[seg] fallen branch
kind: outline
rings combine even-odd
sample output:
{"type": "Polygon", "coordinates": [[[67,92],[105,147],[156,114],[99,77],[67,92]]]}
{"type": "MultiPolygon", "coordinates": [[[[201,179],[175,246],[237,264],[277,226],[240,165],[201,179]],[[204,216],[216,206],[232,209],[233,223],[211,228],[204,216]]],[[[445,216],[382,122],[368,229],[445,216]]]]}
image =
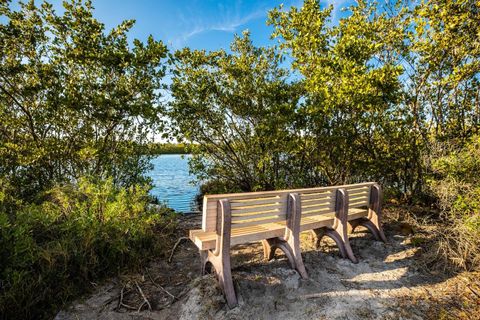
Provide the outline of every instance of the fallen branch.
{"type": "Polygon", "coordinates": [[[191,290],[192,289],[188,287],[182,291],[176,298],[178,300],[181,298],[191,290]]]}
{"type": "Polygon", "coordinates": [[[174,245],[171,252],[170,256],[168,260],[168,263],[171,263],[175,250],[182,240],[187,240],[190,238],[186,237],[180,237],[174,245]]]}
{"type": "Polygon", "coordinates": [[[152,311],[151,305],[150,303],[143,292],[141,288],[135,280],[135,284],[139,292],[144,300],[144,301],[140,306],[137,311],[137,312],[141,312],[140,311],[145,304],[147,304],[149,311],[152,311]]]}
{"type": "Polygon", "coordinates": [[[148,277],[154,286],[161,289],[162,290],[172,298],[175,300],[178,300],[177,297],[176,297],[168,291],[162,286],[155,282],[149,273],[147,269],[145,269],[145,271],[148,277]]]}
{"type": "Polygon", "coordinates": [[[168,302],[164,304],[157,308],[155,309],[158,310],[162,310],[168,307],[173,304],[173,303],[181,298],[192,289],[190,288],[186,288],[188,289],[183,290],[179,295],[174,298],[176,299],[172,299],[168,302]]]}
{"type": "Polygon", "coordinates": [[[128,305],[123,302],[124,294],[124,290],[126,286],[127,285],[124,285],[121,290],[119,298],[119,303],[118,301],[117,309],[120,309],[118,308],[123,307],[130,310],[137,310],[137,308],[133,307],[128,305]]]}

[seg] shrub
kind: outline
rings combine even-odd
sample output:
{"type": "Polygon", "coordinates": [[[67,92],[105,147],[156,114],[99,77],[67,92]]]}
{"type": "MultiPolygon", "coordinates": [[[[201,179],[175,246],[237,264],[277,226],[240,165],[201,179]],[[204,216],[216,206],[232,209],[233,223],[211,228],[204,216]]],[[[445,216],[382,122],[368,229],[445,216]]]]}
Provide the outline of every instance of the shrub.
{"type": "Polygon", "coordinates": [[[45,318],[69,300],[87,291],[92,282],[117,273],[127,267],[138,267],[148,259],[162,253],[167,237],[173,230],[175,221],[173,211],[164,207],[152,206],[148,203],[148,187],[134,186],[127,188],[117,188],[111,180],[93,182],[88,179],[81,179],[77,185],[59,186],[43,194],[36,203],[24,205],[17,211],[14,217],[8,215],[4,212],[0,212],[0,275],[2,280],[0,284],[0,318],[45,318]]]}
{"type": "Polygon", "coordinates": [[[431,163],[432,175],[428,181],[431,191],[436,198],[442,213],[442,217],[449,225],[448,229],[442,228],[435,237],[436,241],[434,245],[430,247],[428,257],[433,257],[436,264],[441,266],[445,269],[480,270],[480,140],[480,136],[473,136],[463,147],[455,148],[443,148],[450,150],[433,159],[431,163]]]}

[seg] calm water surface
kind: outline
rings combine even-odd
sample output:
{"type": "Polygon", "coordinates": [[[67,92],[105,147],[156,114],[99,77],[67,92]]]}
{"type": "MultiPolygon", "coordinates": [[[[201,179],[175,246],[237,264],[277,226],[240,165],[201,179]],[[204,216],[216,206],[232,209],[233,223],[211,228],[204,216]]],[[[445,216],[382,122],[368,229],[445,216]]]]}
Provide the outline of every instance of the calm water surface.
{"type": "Polygon", "coordinates": [[[153,170],[148,174],[153,180],[154,187],[151,191],[151,194],[158,198],[160,201],[164,202],[170,207],[179,212],[189,212],[196,211],[194,200],[199,189],[197,185],[192,185],[191,181],[195,178],[189,174],[188,165],[188,160],[191,155],[178,155],[161,155],[152,160],[153,170]]]}

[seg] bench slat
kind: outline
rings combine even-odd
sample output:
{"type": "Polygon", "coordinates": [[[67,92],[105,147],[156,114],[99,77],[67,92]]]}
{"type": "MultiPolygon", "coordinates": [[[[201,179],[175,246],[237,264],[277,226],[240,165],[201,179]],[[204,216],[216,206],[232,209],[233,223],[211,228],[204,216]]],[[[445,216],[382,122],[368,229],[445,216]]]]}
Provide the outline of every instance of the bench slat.
{"type": "Polygon", "coordinates": [[[349,197],[349,202],[350,202],[354,203],[352,202],[363,201],[368,201],[369,199],[368,197],[364,196],[359,196],[357,197],[349,197]]]}
{"type": "Polygon", "coordinates": [[[263,219],[254,221],[239,223],[233,223],[232,221],[232,229],[234,228],[250,226],[254,225],[258,225],[275,222],[281,221],[285,221],[285,215],[281,215],[283,216],[278,216],[268,219],[263,219]]]}
{"type": "Polygon", "coordinates": [[[275,196],[277,197],[265,198],[256,198],[252,199],[236,200],[232,200],[231,202],[231,206],[232,210],[237,208],[241,208],[245,207],[262,205],[273,204],[281,204],[285,203],[285,199],[283,199],[279,196],[275,196]]]}
{"type": "Polygon", "coordinates": [[[287,195],[290,193],[299,193],[299,194],[319,192],[334,191],[341,188],[345,189],[354,188],[368,187],[376,183],[374,182],[365,182],[367,183],[362,183],[346,185],[311,188],[292,189],[273,191],[264,191],[256,192],[238,193],[224,194],[206,195],[205,197],[209,200],[217,200],[226,198],[231,200],[238,199],[255,198],[260,196],[264,197],[282,195],[287,195]]]}
{"type": "Polygon", "coordinates": [[[232,222],[235,223],[242,221],[257,219],[267,217],[278,216],[282,216],[285,220],[286,218],[286,213],[282,213],[278,210],[272,210],[270,211],[258,214],[253,215],[237,216],[233,216],[232,214],[232,222]]]}
{"type": "Polygon", "coordinates": [[[368,193],[369,187],[363,187],[357,188],[353,187],[351,188],[346,188],[346,190],[350,193],[348,194],[352,193],[356,193],[363,192],[367,191],[368,193]]]}
{"type": "Polygon", "coordinates": [[[268,211],[277,210],[275,211],[279,211],[283,210],[282,205],[270,205],[266,206],[260,206],[250,207],[243,209],[238,209],[232,210],[232,216],[246,214],[257,214],[262,213],[268,211]]]}
{"type": "Polygon", "coordinates": [[[367,200],[360,200],[362,201],[350,202],[349,203],[349,208],[352,207],[367,206],[369,205],[369,201],[367,200]]]}
{"type": "Polygon", "coordinates": [[[312,217],[319,216],[317,217],[323,216],[327,216],[335,213],[331,210],[327,210],[322,212],[316,211],[308,213],[303,213],[302,216],[302,220],[305,217],[312,217]]]}
{"type": "Polygon", "coordinates": [[[314,198],[301,200],[301,203],[306,205],[311,203],[320,201],[327,202],[335,202],[335,197],[333,196],[330,196],[326,197],[316,197],[314,198]]]}
{"type": "Polygon", "coordinates": [[[304,193],[300,194],[302,202],[307,200],[318,199],[335,197],[334,192],[324,192],[322,193],[304,193]]]}
{"type": "Polygon", "coordinates": [[[336,203],[332,202],[319,201],[317,202],[302,204],[301,209],[302,207],[302,211],[305,210],[310,210],[314,209],[327,208],[333,209],[335,208],[335,204],[336,203]]]}

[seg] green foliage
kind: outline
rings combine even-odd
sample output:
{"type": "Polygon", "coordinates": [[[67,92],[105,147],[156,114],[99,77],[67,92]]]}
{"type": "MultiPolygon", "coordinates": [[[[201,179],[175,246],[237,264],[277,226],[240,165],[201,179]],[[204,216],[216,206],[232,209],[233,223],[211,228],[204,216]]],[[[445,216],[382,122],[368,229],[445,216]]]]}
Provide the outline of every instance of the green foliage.
{"type": "Polygon", "coordinates": [[[165,71],[162,59],[166,57],[167,50],[164,44],[149,37],[145,44],[135,39],[131,47],[126,36],[135,21],[125,21],[109,32],[104,25],[93,17],[93,9],[91,1],[78,1],[64,2],[64,11],[61,15],[54,11],[51,4],[44,2],[38,7],[33,1],[21,3],[19,11],[14,11],[7,0],[0,3],[1,20],[0,33],[0,176],[11,182],[16,194],[26,199],[32,199],[38,191],[46,190],[56,183],[68,182],[85,175],[114,178],[115,184],[127,185],[145,181],[143,174],[149,166],[149,159],[145,154],[147,137],[161,126],[159,92],[165,71]]]}
{"type": "Polygon", "coordinates": [[[307,0],[300,9],[294,7],[287,11],[276,9],[270,12],[269,21],[275,28],[273,35],[281,40],[281,46],[293,59],[292,67],[298,70],[304,77],[308,100],[299,110],[300,116],[305,121],[303,129],[306,147],[302,152],[311,164],[312,169],[320,172],[327,184],[344,183],[350,181],[375,179],[387,184],[400,184],[405,183],[406,178],[402,169],[403,164],[414,157],[412,139],[404,133],[409,129],[410,118],[398,105],[402,97],[400,77],[403,70],[395,57],[387,54],[388,49],[402,42],[401,26],[395,25],[395,21],[388,19],[385,13],[377,14],[375,5],[369,5],[363,1],[350,8],[351,14],[336,25],[330,23],[331,7],[322,10],[316,0],[307,0]]]}
{"type": "Polygon", "coordinates": [[[432,154],[431,146],[440,141],[453,139],[459,148],[480,128],[479,42],[478,3],[474,1],[453,1],[432,0],[415,3],[404,1],[384,4],[362,1],[348,8],[349,13],[336,25],[330,22],[333,7],[322,8],[318,0],[306,0],[301,7],[277,8],[269,13],[269,22],[274,28],[273,37],[279,39],[279,48],[254,48],[247,36],[236,38],[232,44],[232,53],[182,50],[175,53],[172,64],[174,74],[172,92],[174,99],[169,108],[169,114],[178,130],[172,134],[196,143],[192,151],[198,155],[191,162],[192,171],[202,180],[217,180],[219,185],[249,190],[345,183],[363,180],[376,180],[393,193],[409,198],[422,195],[426,189],[427,168],[421,160],[432,154]],[[286,57],[291,58],[291,71],[282,68],[286,57]]]}
{"type": "MultiPolygon", "coordinates": [[[[431,168],[431,173],[428,182],[432,191],[439,200],[441,209],[454,216],[458,216],[470,221],[469,224],[478,225],[480,217],[480,136],[474,136],[461,148],[456,148],[449,147],[441,149],[443,152],[433,158],[430,164],[431,168]]],[[[480,232],[480,227],[477,231],[480,232]]]]}
{"type": "Polygon", "coordinates": [[[164,252],[168,237],[175,225],[172,210],[161,207],[153,207],[148,204],[148,187],[137,185],[126,188],[115,187],[112,179],[94,182],[81,178],[77,186],[69,185],[58,186],[44,193],[36,204],[26,205],[19,209],[14,218],[0,211],[0,277],[2,281],[0,285],[0,318],[42,318],[51,316],[51,313],[71,299],[88,290],[92,281],[97,281],[107,276],[115,274],[127,267],[137,267],[148,260],[164,252]]]}
{"type": "Polygon", "coordinates": [[[289,73],[281,67],[282,59],[274,48],[257,48],[253,46],[248,31],[241,36],[236,36],[231,46],[232,54],[221,50],[208,53],[204,51],[193,51],[187,48],[176,52],[172,60],[173,76],[171,90],[174,98],[169,107],[169,115],[172,120],[176,136],[191,142],[194,155],[191,161],[191,168],[200,179],[219,180],[224,184],[246,191],[259,189],[266,190],[280,188],[288,184],[289,175],[288,160],[290,153],[295,147],[295,135],[288,134],[294,130],[292,123],[300,96],[297,86],[288,82],[289,73]]]}
{"type": "Polygon", "coordinates": [[[135,267],[160,253],[174,224],[170,209],[149,206],[148,185],[144,173],[150,168],[149,137],[162,128],[162,105],[159,100],[165,68],[166,46],[150,37],[145,43],[135,39],[131,45],[127,36],[135,21],[125,21],[111,30],[106,30],[104,24],[93,17],[92,1],[73,0],[63,2],[64,11],[59,15],[47,1],[38,5],[33,1],[20,3],[17,12],[9,1],[0,1],[0,277],[0,318],[45,318],[66,302],[89,289],[89,283],[117,273],[127,267],[135,267]]]}
{"type": "Polygon", "coordinates": [[[453,1],[441,0],[428,0],[413,8],[411,23],[415,31],[410,34],[409,39],[411,43],[408,59],[411,69],[409,73],[415,90],[411,100],[415,105],[417,113],[432,119],[427,123],[432,126],[436,137],[442,139],[467,139],[473,134],[478,134],[480,125],[479,97],[480,49],[480,26],[479,19],[480,5],[478,1],[464,0],[453,1]]]}
{"type": "Polygon", "coordinates": [[[463,147],[456,147],[450,143],[443,142],[435,148],[436,152],[428,163],[430,168],[429,172],[428,185],[433,195],[437,199],[444,218],[448,224],[447,230],[438,232],[436,240],[427,250],[427,256],[432,257],[431,262],[449,271],[458,270],[480,270],[480,264],[480,136],[476,135],[469,139],[463,147]]]}

